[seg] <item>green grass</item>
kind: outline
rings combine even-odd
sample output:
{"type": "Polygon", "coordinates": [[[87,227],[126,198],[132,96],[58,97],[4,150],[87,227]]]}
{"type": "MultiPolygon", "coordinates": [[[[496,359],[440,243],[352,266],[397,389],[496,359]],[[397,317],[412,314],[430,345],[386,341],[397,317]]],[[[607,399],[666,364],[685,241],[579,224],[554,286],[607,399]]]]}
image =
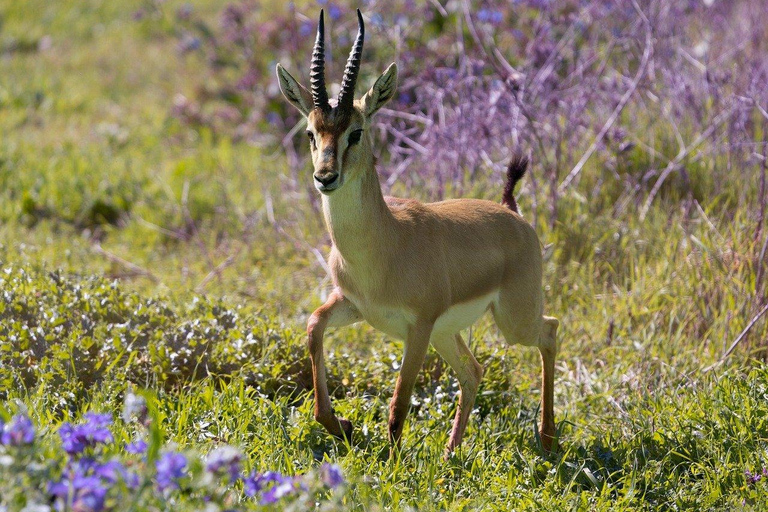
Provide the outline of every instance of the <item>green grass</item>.
{"type": "MultiPolygon", "coordinates": [[[[55,450],[55,427],[89,409],[118,412],[129,384],[154,393],[165,439],[204,453],[222,442],[238,446],[247,454],[249,467],[301,474],[326,459],[340,464],[351,482],[340,509],[494,510],[727,510],[765,507],[766,482],[749,485],[743,471],[758,472],[768,465],[768,367],[764,363],[768,321],[761,319],[725,363],[707,372],[759,309],[766,289],[756,278],[761,238],[756,236],[757,183],[750,174],[716,186],[706,173],[719,162],[700,163],[688,170],[697,190],[688,199],[673,179],[642,222],[638,219],[639,206],[616,190],[599,197],[590,196],[595,181],[611,179],[598,155],[585,167],[583,181],[560,199],[554,226],[547,210],[548,191],[525,184],[518,195],[521,208],[545,242],[546,312],[561,319],[555,410],[561,437],[561,451],[546,457],[535,443],[540,367],[534,350],[506,347],[487,317],[466,336],[486,371],[462,450],[446,464],[441,459],[456,401],[457,383],[432,351],[418,382],[399,460],[387,460],[386,416],[402,345],[363,325],[329,333],[326,351],[336,409],[356,426],[352,447],[331,439],[312,419],[304,329],[308,315],[328,291],[329,281],[316,255],[327,253],[328,241],[308,183],[293,183],[281,152],[247,145],[182,126],[169,115],[175,94],[191,94],[204,80],[201,55],[178,56],[171,26],[131,19],[143,2],[0,2],[0,292],[0,415],[5,417],[26,406],[55,450]],[[51,37],[50,50],[22,51],[37,48],[43,37],[51,37]]],[[[471,195],[499,199],[497,184],[474,184],[471,195]]],[[[196,1],[198,14],[213,18],[220,8],[212,2],[196,1]]],[[[130,427],[119,422],[117,429],[128,440],[130,427]]],[[[160,8],[172,12],[181,2],[169,1],[160,8]]]]}

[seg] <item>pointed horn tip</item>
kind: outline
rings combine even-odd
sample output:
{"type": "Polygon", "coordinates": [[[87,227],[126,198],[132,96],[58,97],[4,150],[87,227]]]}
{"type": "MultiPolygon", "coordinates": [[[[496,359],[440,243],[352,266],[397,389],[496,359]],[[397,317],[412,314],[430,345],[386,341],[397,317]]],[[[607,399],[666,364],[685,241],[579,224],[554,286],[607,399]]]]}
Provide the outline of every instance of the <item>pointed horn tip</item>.
{"type": "Polygon", "coordinates": [[[318,23],[318,35],[323,34],[324,36],[324,10],[322,9],[321,8],[318,23]]]}

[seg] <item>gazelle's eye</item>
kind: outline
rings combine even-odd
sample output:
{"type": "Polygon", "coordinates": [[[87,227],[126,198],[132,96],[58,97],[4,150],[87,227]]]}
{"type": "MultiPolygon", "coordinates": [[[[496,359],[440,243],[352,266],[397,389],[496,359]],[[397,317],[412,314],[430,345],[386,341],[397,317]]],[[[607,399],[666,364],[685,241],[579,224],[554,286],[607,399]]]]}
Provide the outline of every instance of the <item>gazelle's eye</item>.
{"type": "Polygon", "coordinates": [[[361,139],[362,134],[363,130],[359,129],[354,131],[350,133],[348,140],[348,145],[353,145],[358,143],[361,139]]]}
{"type": "Polygon", "coordinates": [[[311,131],[307,131],[307,135],[310,141],[311,147],[314,149],[316,146],[315,138],[313,133],[311,131]]]}

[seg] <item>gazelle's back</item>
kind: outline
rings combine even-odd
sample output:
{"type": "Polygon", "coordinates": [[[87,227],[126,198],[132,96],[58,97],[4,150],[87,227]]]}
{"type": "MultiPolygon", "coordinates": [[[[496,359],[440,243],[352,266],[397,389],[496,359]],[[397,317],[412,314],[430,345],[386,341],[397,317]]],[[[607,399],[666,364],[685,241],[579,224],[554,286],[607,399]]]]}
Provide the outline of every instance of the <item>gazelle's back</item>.
{"type": "Polygon", "coordinates": [[[396,256],[399,263],[389,279],[393,288],[399,288],[402,301],[423,304],[427,302],[437,309],[438,313],[453,304],[464,302],[511,287],[527,291],[541,287],[541,256],[539,240],[534,230],[522,217],[505,206],[491,201],[475,199],[457,199],[431,203],[421,203],[415,200],[387,197],[386,201],[399,227],[398,246],[405,249],[396,256]],[[407,298],[401,294],[408,289],[413,295],[407,298]],[[407,269],[419,269],[418,276],[407,269]]]}
{"type": "Polygon", "coordinates": [[[490,255],[500,251],[503,255],[503,259],[510,261],[533,258],[540,259],[540,245],[538,237],[531,225],[517,213],[502,204],[487,200],[475,199],[453,199],[430,203],[421,203],[415,200],[386,197],[387,203],[396,220],[417,238],[424,238],[430,243],[438,244],[444,250],[467,250],[479,257],[481,252],[490,255]]]}

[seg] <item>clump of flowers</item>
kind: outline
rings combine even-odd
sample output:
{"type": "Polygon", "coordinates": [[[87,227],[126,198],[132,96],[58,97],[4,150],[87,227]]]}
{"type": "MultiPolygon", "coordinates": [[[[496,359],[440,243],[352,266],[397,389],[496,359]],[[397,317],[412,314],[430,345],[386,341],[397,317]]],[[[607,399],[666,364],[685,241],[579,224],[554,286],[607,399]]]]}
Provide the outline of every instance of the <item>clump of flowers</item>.
{"type": "Polygon", "coordinates": [[[747,483],[753,486],[764,478],[768,478],[768,467],[764,467],[761,472],[753,473],[747,469],[745,472],[745,476],[747,480],[747,483]]]}
{"type": "Polygon", "coordinates": [[[207,458],[205,467],[207,471],[215,475],[219,475],[224,474],[228,476],[230,481],[233,482],[238,480],[241,470],[242,455],[239,450],[231,446],[226,445],[221,447],[217,448],[210,452],[207,458]]]}
{"type": "Polygon", "coordinates": [[[106,498],[110,488],[121,481],[129,489],[137,489],[140,484],[140,478],[137,474],[130,471],[117,460],[111,460],[103,463],[91,458],[84,458],[77,460],[71,460],[68,464],[62,478],[49,484],[48,491],[55,499],[58,510],[68,509],[77,510],[99,511],[104,509],[106,498]]]}
{"type": "Polygon", "coordinates": [[[158,490],[163,491],[179,488],[179,480],[186,476],[186,470],[188,463],[187,459],[182,453],[168,452],[163,454],[156,463],[156,479],[158,490]]]}
{"type": "Polygon", "coordinates": [[[81,424],[76,425],[66,422],[60,427],[59,432],[62,442],[62,447],[68,454],[73,455],[81,453],[86,449],[101,444],[113,442],[112,434],[108,428],[112,423],[112,417],[108,414],[99,414],[90,412],[85,415],[85,422],[81,424]]]}
{"type": "Polygon", "coordinates": [[[301,489],[301,485],[300,481],[293,477],[285,476],[279,473],[272,471],[262,473],[254,472],[244,479],[244,486],[246,495],[250,497],[260,497],[260,504],[270,504],[275,503],[282,498],[293,494],[297,492],[301,489]]]}
{"type": "MultiPolygon", "coordinates": [[[[18,414],[6,423],[0,420],[0,454],[4,457],[0,466],[0,511],[5,504],[8,491],[15,493],[14,503],[24,503],[28,509],[87,512],[131,509],[166,509],[170,503],[189,503],[193,508],[202,509],[214,504],[224,510],[235,510],[243,500],[255,500],[260,504],[281,507],[295,502],[295,506],[315,504],[331,489],[336,497],[345,481],[339,465],[325,463],[316,470],[294,476],[272,471],[244,471],[245,457],[238,448],[228,445],[215,446],[205,457],[169,445],[159,446],[158,436],[144,437],[140,435],[122,446],[114,442],[117,431],[113,431],[113,416],[107,413],[86,412],[80,422],[65,422],[56,431],[59,436],[39,436],[30,418],[25,414],[18,414]],[[48,452],[39,448],[52,443],[60,446],[63,457],[42,456],[48,452]],[[11,487],[5,486],[5,482],[14,482],[11,487]]],[[[127,426],[134,424],[133,419],[139,419],[138,431],[151,432],[152,423],[145,399],[130,392],[126,396],[123,417],[127,426]]]]}
{"type": "MultiPolygon", "coordinates": [[[[260,503],[264,505],[273,504],[284,498],[304,492],[308,490],[307,482],[301,477],[288,476],[272,471],[261,473],[254,471],[243,479],[244,489],[246,496],[259,499],[260,503]]],[[[320,476],[323,486],[330,489],[336,489],[346,482],[340,467],[334,464],[324,463],[320,468],[320,476]]]]}

